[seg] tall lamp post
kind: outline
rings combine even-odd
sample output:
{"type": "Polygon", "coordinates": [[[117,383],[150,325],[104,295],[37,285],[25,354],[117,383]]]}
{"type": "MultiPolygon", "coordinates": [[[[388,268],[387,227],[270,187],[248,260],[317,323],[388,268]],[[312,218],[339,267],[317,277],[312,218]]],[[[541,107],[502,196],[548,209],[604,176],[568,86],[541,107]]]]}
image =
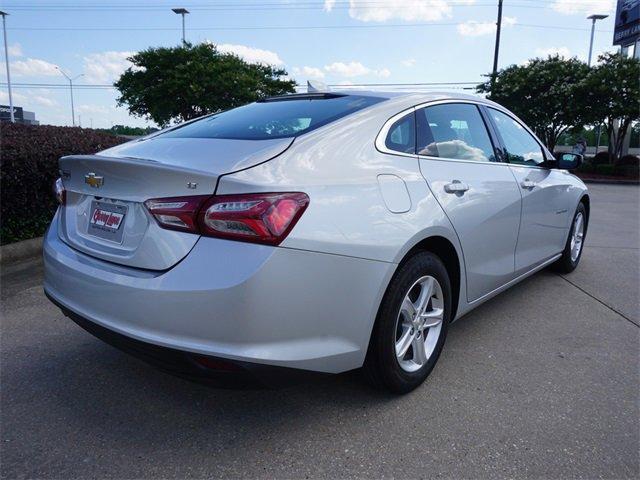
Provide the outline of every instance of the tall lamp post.
{"type": "Polygon", "coordinates": [[[85,74],[80,74],[73,77],[68,76],[62,69],[56,66],[56,69],[66,77],[69,82],[70,88],[71,109],[72,117],[72,126],[75,126],[75,115],[74,108],[73,87],[73,81],[80,77],[84,75],[85,74]]]}
{"type": "MultiPolygon", "coordinates": [[[[592,20],[590,39],[589,51],[588,56],[588,66],[591,67],[592,57],[593,45],[595,29],[595,24],[597,20],[607,19],[608,15],[600,14],[593,14],[586,18],[592,20]]],[[[598,125],[597,132],[596,140],[595,153],[597,155],[599,150],[601,134],[601,125],[598,125]]]]}
{"type": "Polygon", "coordinates": [[[8,91],[10,112],[10,119],[11,123],[15,123],[15,118],[13,106],[10,73],[10,69],[8,52],[8,48],[6,28],[6,16],[10,14],[0,10],[0,15],[2,16],[3,26],[4,43],[5,49],[5,58],[7,78],[8,91]]]}
{"type": "Polygon", "coordinates": [[[591,66],[593,46],[595,28],[595,24],[597,20],[607,19],[608,15],[598,14],[593,14],[586,18],[592,20],[589,51],[588,58],[588,66],[591,66]]]}
{"type": "Polygon", "coordinates": [[[172,11],[177,14],[180,14],[182,17],[182,42],[184,46],[186,44],[185,29],[185,15],[190,13],[189,11],[184,8],[173,8],[172,11]]]}

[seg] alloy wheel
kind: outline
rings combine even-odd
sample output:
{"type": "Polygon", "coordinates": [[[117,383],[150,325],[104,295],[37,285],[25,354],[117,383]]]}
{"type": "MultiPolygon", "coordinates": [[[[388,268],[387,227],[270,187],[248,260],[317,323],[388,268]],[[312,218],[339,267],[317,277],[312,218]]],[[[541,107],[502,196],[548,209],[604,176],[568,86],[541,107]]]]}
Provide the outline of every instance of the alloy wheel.
{"type": "Polygon", "coordinates": [[[575,263],[579,256],[582,248],[584,235],[584,215],[579,211],[574,220],[573,229],[572,235],[570,243],[571,261],[575,263]]]}
{"type": "Polygon", "coordinates": [[[444,317],[444,300],[442,288],[435,278],[427,275],[420,278],[410,287],[401,305],[396,324],[395,351],[397,360],[401,368],[407,372],[414,372],[426,364],[433,353],[439,338],[444,317]]]}

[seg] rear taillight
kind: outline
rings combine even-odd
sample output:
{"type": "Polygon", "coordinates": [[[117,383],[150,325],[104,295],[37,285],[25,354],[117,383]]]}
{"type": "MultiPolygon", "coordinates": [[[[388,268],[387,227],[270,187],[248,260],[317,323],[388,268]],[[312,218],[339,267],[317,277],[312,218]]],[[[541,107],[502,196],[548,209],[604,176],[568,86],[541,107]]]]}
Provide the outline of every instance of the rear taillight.
{"type": "Polygon", "coordinates": [[[56,199],[60,205],[65,205],[66,201],[66,191],[65,189],[61,178],[59,178],[55,181],[54,186],[54,192],[56,199]]]}
{"type": "Polygon", "coordinates": [[[199,229],[197,223],[197,214],[202,204],[210,197],[208,196],[191,196],[189,197],[176,197],[147,200],[144,204],[150,212],[155,218],[161,227],[167,229],[198,233],[199,229]]]}
{"type": "Polygon", "coordinates": [[[162,228],[185,231],[209,236],[274,245],[281,243],[291,230],[308,205],[309,199],[306,194],[298,192],[288,192],[286,193],[268,193],[229,195],[208,197],[199,196],[166,198],[149,200],[144,203],[162,228]]]}

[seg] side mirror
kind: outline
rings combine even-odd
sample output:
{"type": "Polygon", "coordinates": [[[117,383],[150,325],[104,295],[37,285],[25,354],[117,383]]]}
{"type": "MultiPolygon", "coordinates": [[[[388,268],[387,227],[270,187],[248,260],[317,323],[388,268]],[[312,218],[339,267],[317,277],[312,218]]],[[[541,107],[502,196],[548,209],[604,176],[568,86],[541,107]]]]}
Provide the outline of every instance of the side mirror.
{"type": "Polygon", "coordinates": [[[572,153],[564,153],[559,155],[556,168],[566,170],[573,170],[577,168],[582,164],[583,160],[583,155],[572,153]]]}

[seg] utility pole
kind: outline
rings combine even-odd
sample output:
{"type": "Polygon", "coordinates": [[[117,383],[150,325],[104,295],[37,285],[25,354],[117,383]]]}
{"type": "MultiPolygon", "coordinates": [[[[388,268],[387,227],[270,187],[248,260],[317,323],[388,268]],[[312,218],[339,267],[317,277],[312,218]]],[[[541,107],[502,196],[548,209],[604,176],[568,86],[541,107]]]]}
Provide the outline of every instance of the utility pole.
{"type": "Polygon", "coordinates": [[[8,91],[10,112],[10,119],[11,123],[15,123],[15,118],[13,106],[12,96],[12,92],[10,74],[10,69],[8,52],[8,48],[6,28],[6,16],[10,14],[0,10],[0,15],[2,16],[3,26],[4,43],[5,49],[5,58],[7,78],[8,91]]]}
{"type": "Polygon", "coordinates": [[[72,119],[72,126],[75,126],[75,115],[74,108],[73,87],[73,81],[80,77],[84,75],[85,74],[80,74],[74,77],[71,77],[67,75],[64,71],[57,66],[56,65],[56,69],[57,69],[66,77],[69,82],[70,88],[71,107],[72,119]]]}
{"type": "Polygon", "coordinates": [[[495,44],[493,65],[492,76],[491,80],[492,90],[496,79],[498,67],[499,48],[500,42],[501,29],[502,17],[502,10],[503,0],[498,0],[498,10],[496,35],[495,44]]]}
{"type": "Polygon", "coordinates": [[[595,25],[596,21],[604,19],[608,17],[608,15],[598,14],[593,14],[586,18],[592,20],[590,39],[589,51],[588,56],[588,66],[591,66],[592,59],[593,43],[594,39],[595,25]]]}
{"type": "Polygon", "coordinates": [[[182,42],[183,46],[186,45],[185,26],[185,15],[190,13],[189,11],[183,8],[173,8],[172,11],[177,14],[180,14],[182,17],[182,42]]]}

